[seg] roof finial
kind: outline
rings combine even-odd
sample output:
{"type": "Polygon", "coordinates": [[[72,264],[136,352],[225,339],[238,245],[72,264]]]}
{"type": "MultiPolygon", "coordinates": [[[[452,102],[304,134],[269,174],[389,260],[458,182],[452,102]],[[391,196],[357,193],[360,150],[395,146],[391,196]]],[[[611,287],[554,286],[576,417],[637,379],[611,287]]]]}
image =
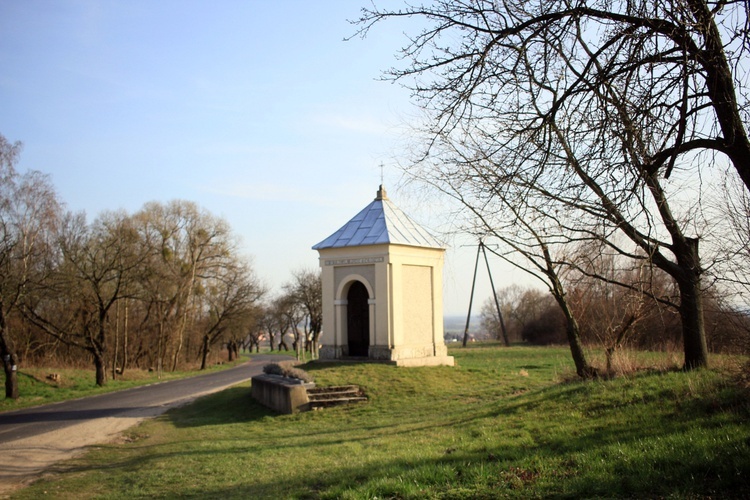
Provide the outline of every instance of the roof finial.
{"type": "Polygon", "coordinates": [[[386,191],[382,184],[381,184],[378,189],[375,201],[383,200],[387,200],[388,199],[386,191]]]}
{"type": "Polygon", "coordinates": [[[381,171],[381,182],[379,188],[378,192],[377,190],[376,201],[381,200],[388,199],[386,191],[384,187],[383,188],[384,180],[384,165],[382,161],[381,162],[379,166],[381,171]]]}

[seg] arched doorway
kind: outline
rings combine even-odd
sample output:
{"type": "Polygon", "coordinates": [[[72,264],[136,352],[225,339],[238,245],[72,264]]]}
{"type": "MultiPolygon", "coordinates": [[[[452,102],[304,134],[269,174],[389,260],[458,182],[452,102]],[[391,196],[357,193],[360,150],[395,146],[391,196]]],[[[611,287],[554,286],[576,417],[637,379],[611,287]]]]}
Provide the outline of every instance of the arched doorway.
{"type": "Polygon", "coordinates": [[[368,357],[369,339],[369,306],[368,302],[369,296],[367,289],[361,282],[355,280],[350,287],[347,294],[347,339],[349,350],[349,356],[362,357],[368,357]]]}

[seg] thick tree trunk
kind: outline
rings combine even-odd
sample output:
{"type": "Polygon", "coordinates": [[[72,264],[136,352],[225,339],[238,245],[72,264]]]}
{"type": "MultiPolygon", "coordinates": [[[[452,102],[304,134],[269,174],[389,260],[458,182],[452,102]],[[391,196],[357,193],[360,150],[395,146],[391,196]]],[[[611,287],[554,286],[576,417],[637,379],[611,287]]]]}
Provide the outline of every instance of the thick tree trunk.
{"type": "Polygon", "coordinates": [[[5,397],[11,399],[18,399],[19,395],[17,372],[17,365],[18,361],[15,353],[11,353],[6,361],[4,356],[5,385],[5,397]]]}
{"type": "Polygon", "coordinates": [[[685,370],[708,367],[708,355],[703,314],[702,293],[699,280],[694,282],[678,283],[681,301],[679,310],[682,326],[684,349],[684,366],[685,370]]]}
{"type": "Polygon", "coordinates": [[[17,372],[18,357],[10,341],[4,312],[2,299],[0,299],[0,355],[3,361],[5,376],[5,397],[11,399],[17,399],[19,395],[17,372]]]}
{"type": "Polygon", "coordinates": [[[686,242],[686,248],[677,255],[681,271],[675,275],[680,294],[680,303],[679,310],[682,326],[684,350],[684,369],[689,370],[708,367],[708,352],[705,331],[701,282],[700,277],[701,271],[698,248],[698,239],[688,238],[686,242]]]}
{"type": "MultiPolygon", "coordinates": [[[[1,349],[3,361],[5,377],[5,397],[11,399],[18,399],[19,395],[17,372],[18,357],[14,351],[4,348],[6,342],[2,339],[3,349],[1,349]]],[[[3,337],[6,335],[3,332],[3,337]]]]}
{"type": "Polygon", "coordinates": [[[106,362],[103,352],[94,351],[93,354],[95,366],[96,374],[96,385],[101,387],[105,385],[107,380],[106,369],[106,362]]]}

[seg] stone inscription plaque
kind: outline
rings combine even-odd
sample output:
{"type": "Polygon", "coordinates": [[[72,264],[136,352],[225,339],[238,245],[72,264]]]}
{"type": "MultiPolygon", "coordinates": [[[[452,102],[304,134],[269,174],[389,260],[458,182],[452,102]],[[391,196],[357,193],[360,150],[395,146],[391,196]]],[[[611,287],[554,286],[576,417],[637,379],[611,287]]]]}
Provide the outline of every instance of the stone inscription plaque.
{"type": "Polygon", "coordinates": [[[356,265],[378,263],[385,261],[383,257],[372,257],[370,258],[360,258],[346,259],[326,260],[325,263],[326,266],[349,265],[356,265]]]}

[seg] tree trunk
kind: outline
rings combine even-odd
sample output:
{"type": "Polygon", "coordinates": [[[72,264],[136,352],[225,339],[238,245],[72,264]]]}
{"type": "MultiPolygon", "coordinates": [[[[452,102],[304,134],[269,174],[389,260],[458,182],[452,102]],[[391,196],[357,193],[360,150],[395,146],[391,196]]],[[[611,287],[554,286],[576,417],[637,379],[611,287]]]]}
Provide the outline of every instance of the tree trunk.
{"type": "Polygon", "coordinates": [[[680,302],[679,311],[682,327],[684,350],[684,370],[690,370],[708,367],[708,352],[706,340],[700,275],[701,271],[698,250],[698,239],[686,238],[687,250],[678,254],[678,260],[681,272],[675,276],[680,294],[680,302]]]}
{"type": "Polygon", "coordinates": [[[101,387],[105,385],[107,380],[106,375],[106,361],[103,353],[99,351],[92,351],[94,359],[96,374],[96,385],[101,387]]]}
{"type": "MultiPolygon", "coordinates": [[[[230,340],[227,344],[228,357],[228,361],[231,362],[239,358],[240,354],[240,343],[234,340],[230,340]]],[[[244,345],[243,348],[244,350],[244,345]]]]}
{"type": "Polygon", "coordinates": [[[5,394],[6,398],[15,399],[19,398],[19,393],[17,375],[17,366],[18,360],[17,355],[10,342],[7,329],[2,299],[0,299],[0,355],[3,361],[5,376],[5,394]]]}
{"type": "Polygon", "coordinates": [[[118,358],[119,353],[120,329],[120,305],[118,301],[115,308],[116,309],[115,330],[115,343],[113,355],[112,370],[111,377],[112,375],[112,380],[116,380],[117,376],[118,358]]]}
{"type": "Polygon", "coordinates": [[[597,370],[588,364],[580,337],[580,328],[566,300],[564,288],[557,274],[548,249],[545,244],[542,250],[546,265],[546,273],[551,285],[551,291],[555,299],[562,311],[566,320],[566,333],[569,345],[578,376],[584,379],[594,378],[598,376],[597,370]]]}
{"type": "Polygon", "coordinates": [[[566,333],[569,345],[578,376],[584,379],[596,378],[597,374],[597,370],[588,364],[580,337],[580,329],[576,320],[573,316],[564,298],[558,301],[566,319],[566,333]]]}
{"type": "Polygon", "coordinates": [[[320,332],[316,330],[316,331],[313,336],[313,359],[319,359],[319,338],[320,332]]]}
{"type": "Polygon", "coordinates": [[[176,372],[178,363],[180,354],[182,349],[184,336],[184,330],[181,330],[178,338],[178,342],[175,350],[173,356],[171,368],[171,372],[176,372]]]}
{"type": "Polygon", "coordinates": [[[207,368],[207,361],[208,355],[210,351],[209,336],[205,335],[202,342],[202,358],[200,370],[203,370],[207,368]]]}
{"type": "Polygon", "coordinates": [[[124,374],[128,364],[128,303],[126,298],[125,300],[124,315],[123,336],[123,355],[122,364],[121,375],[124,374]]]}
{"type": "Polygon", "coordinates": [[[161,379],[163,371],[163,358],[165,349],[164,345],[165,343],[164,339],[165,333],[164,319],[163,318],[159,320],[159,325],[158,338],[157,349],[156,364],[157,378],[161,379]]]}
{"type": "Polygon", "coordinates": [[[5,386],[5,397],[11,399],[18,399],[19,395],[17,372],[17,364],[18,360],[15,353],[11,353],[10,355],[4,355],[5,386]],[[6,361],[5,356],[9,356],[6,361]]]}

